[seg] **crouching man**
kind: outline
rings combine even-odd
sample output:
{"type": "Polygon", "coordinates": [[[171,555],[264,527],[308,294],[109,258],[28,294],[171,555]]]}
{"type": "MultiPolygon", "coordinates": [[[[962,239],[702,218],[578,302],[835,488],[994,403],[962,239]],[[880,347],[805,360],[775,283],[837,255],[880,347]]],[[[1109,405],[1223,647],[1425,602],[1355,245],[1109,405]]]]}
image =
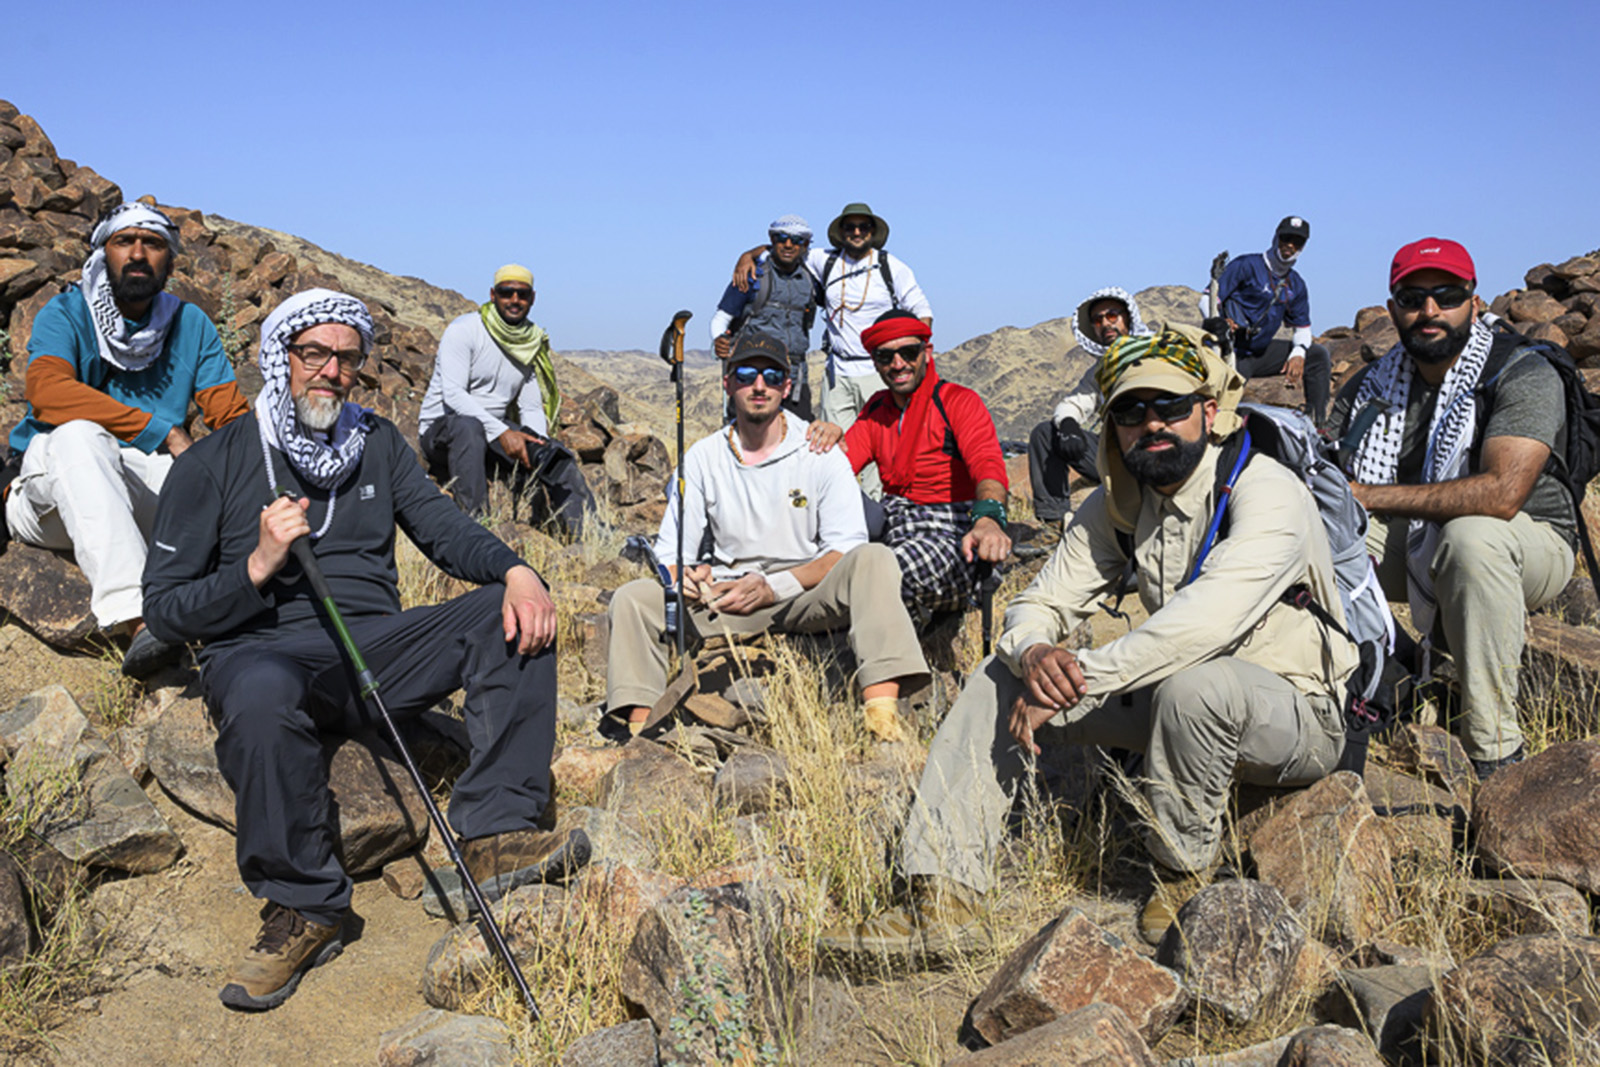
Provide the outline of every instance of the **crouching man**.
{"type": "MultiPolygon", "coordinates": [[[[847,627],[869,730],[884,741],[904,736],[895,712],[901,689],[927,679],[928,669],[900,594],[900,572],[892,551],[867,541],[862,499],[848,462],[837,450],[819,454],[806,447],[807,423],[780,407],[792,387],[787,350],[775,337],[747,332],[736,344],[727,363],[725,388],[733,403],[734,422],[692,446],[684,457],[683,544],[694,551],[709,533],[712,561],[688,564],[690,616],[701,633],[822,632],[847,627]]],[[[665,589],[651,578],[625,584],[611,600],[607,711],[629,721],[637,732],[666,685],[665,589]]],[[[677,573],[678,501],[674,485],[656,544],[656,555],[677,573]]]]}
{"type": "Polygon", "coordinates": [[[1099,384],[1108,401],[1099,459],[1103,482],[1074,516],[1045,569],[1009,606],[996,655],[979,666],[934,740],[902,840],[900,861],[911,888],[910,905],[858,926],[838,928],[821,938],[824,951],[926,959],[979,940],[978,896],[988,890],[1016,787],[1043,742],[1120,747],[1145,753],[1141,837],[1155,865],[1157,888],[1140,919],[1145,938],[1158,940],[1180,905],[1204,884],[1219,861],[1222,816],[1233,780],[1281,785],[1313,782],[1335,768],[1343,750],[1342,685],[1358,661],[1355,646],[1283,598],[1299,585],[1343,622],[1325,531],[1309,492],[1288,470],[1260,456],[1240,474],[1230,504],[1231,530],[1210,551],[1198,576],[1188,579],[1216,507],[1216,467],[1222,441],[1239,429],[1240,377],[1199,345],[1199,331],[1170,326],[1156,336],[1123,336],[1107,351],[1099,384]],[[1098,649],[1057,647],[1121,582],[1130,547],[1148,621],[1098,649]]]}
{"type": "Polygon", "coordinates": [[[465,685],[465,713],[474,748],[448,805],[469,868],[491,901],[518,884],[561,876],[587,860],[590,845],[580,830],[564,836],[536,829],[548,805],[555,716],[554,605],[541,580],[514,552],[451,503],[426,477],[396,426],[345,400],[372,343],[372,319],[360,300],[321,288],[294,295],[277,308],[263,325],[260,358],[263,386],[253,411],[181,455],[163,489],[143,585],[147,625],[164,641],[202,641],[203,694],[218,726],[217,761],[236,798],[237,860],[245,886],[266,903],[261,931],[220,992],[226,1006],[248,1010],[273,1009],[291,995],[305,971],[337,955],[352,884],[337,859],[321,735],[380,729],[289,545],[308,537],[357,646],[383,684],[386,702],[397,719],[415,715],[465,685]],[[401,610],[393,548],[397,524],[445,572],[483,587],[443,604],[401,610]]]}

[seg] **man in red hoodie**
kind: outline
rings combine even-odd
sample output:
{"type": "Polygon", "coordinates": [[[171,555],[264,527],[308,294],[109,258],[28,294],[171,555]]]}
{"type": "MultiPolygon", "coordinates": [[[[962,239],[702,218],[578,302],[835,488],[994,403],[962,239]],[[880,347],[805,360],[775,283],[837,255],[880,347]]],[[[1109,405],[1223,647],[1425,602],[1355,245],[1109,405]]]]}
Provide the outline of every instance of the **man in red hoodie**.
{"type": "Polygon", "coordinates": [[[884,541],[894,552],[902,568],[902,597],[919,627],[940,611],[959,610],[975,586],[977,562],[999,563],[1010,551],[1011,541],[1006,531],[1007,475],[993,420],[981,398],[972,390],[940,378],[934,365],[930,325],[908,312],[891,309],[860,334],[886,388],[871,397],[847,432],[829,423],[814,423],[809,436],[819,452],[840,439],[855,472],[874,462],[884,487],[884,541]]]}

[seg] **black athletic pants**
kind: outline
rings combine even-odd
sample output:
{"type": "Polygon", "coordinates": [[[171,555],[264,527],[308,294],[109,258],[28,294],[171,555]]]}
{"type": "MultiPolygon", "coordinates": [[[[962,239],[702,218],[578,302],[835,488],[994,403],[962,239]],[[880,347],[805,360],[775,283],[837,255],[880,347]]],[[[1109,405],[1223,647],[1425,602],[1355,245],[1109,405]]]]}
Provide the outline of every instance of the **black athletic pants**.
{"type": "MultiPolygon", "coordinates": [[[[1320,344],[1312,344],[1306,352],[1302,387],[1305,395],[1307,413],[1320,428],[1327,416],[1331,385],[1331,358],[1328,349],[1320,344]]],[[[1273,341],[1259,354],[1253,356],[1239,353],[1236,358],[1237,371],[1247,379],[1280,375],[1292,348],[1290,340],[1278,339],[1273,341]]]]}
{"type": "Polygon", "coordinates": [[[545,446],[528,445],[531,468],[525,468],[506,453],[498,441],[487,440],[481,423],[470,416],[446,415],[433,422],[418,441],[431,475],[442,484],[453,482],[454,498],[463,511],[478,516],[486,506],[489,477],[509,481],[515,494],[520,496],[531,479],[536,483],[533,506],[535,523],[555,516],[574,537],[582,534],[586,510],[593,510],[593,497],[573,453],[551,438],[545,446]]]}
{"type": "MultiPolygon", "coordinates": [[[[349,905],[352,884],[335,857],[330,793],[322,753],[323,734],[347,735],[369,728],[386,734],[380,718],[363,702],[337,637],[328,627],[283,641],[239,645],[205,664],[201,683],[219,731],[215,749],[221,771],[236,795],[237,863],[249,892],[323,923],[335,922],[349,905]]],[[[497,582],[439,605],[415,608],[397,615],[346,619],[354,641],[381,684],[380,695],[396,720],[416,716],[459,688],[465,688],[465,715],[471,746],[469,765],[456,781],[448,811],[449,822],[463,839],[534,827],[549,801],[556,704],[555,654],[552,647],[535,656],[520,655],[503,637],[501,610],[504,587],[497,582]]]]}
{"type": "Polygon", "coordinates": [[[1098,436],[1084,431],[1087,442],[1086,450],[1080,458],[1069,462],[1055,450],[1055,427],[1052,419],[1045,419],[1031,430],[1028,447],[1029,471],[1035,517],[1041,522],[1058,523],[1070,512],[1069,481],[1074,470],[1092,482],[1099,483],[1097,464],[1098,436]]]}

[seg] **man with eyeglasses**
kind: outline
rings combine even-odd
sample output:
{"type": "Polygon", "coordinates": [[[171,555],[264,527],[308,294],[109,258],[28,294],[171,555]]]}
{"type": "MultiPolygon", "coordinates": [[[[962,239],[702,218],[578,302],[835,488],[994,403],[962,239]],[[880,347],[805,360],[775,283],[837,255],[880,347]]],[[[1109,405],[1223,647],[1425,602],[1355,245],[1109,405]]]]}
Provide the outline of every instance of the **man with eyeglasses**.
{"type": "Polygon", "coordinates": [[[1430,643],[1442,642],[1455,658],[1461,689],[1460,735],[1467,754],[1482,778],[1523,757],[1526,747],[1515,709],[1526,613],[1547,603],[1563,590],[1575,567],[1576,519],[1569,494],[1549,466],[1551,454],[1565,456],[1567,427],[1563,389],[1556,371],[1516,335],[1494,332],[1475,292],[1475,266],[1466,249],[1455,241],[1429,237],[1402,247],[1392,260],[1388,308],[1401,342],[1357,374],[1340,393],[1332,423],[1340,429],[1353,491],[1372,517],[1367,540],[1388,598],[1409,601],[1413,624],[1430,643]]]}
{"type": "Polygon", "coordinates": [[[1358,660],[1356,646],[1283,597],[1298,585],[1343,620],[1330,551],[1315,503],[1306,487],[1285,467],[1259,457],[1240,473],[1230,498],[1231,532],[1212,546],[1198,575],[1190,575],[1218,503],[1217,466],[1224,442],[1242,426],[1236,408],[1244,382],[1222,360],[1202,347],[1203,333],[1188,326],[1166,326],[1158,335],[1121,337],[1108,349],[1097,381],[1108,402],[1099,455],[1102,484],[1088,497],[1035,581],[1009,603],[996,654],[979,665],[934,739],[902,839],[899,863],[911,889],[906,907],[823,936],[821,949],[848,956],[924,963],[985,942],[981,896],[990,890],[1016,792],[1044,742],[1116,747],[1146,754],[1137,783],[1148,820],[1138,829],[1154,866],[1155,888],[1140,917],[1140,933],[1153,943],[1164,934],[1181,904],[1206,884],[1220,861],[1223,816],[1233,780],[1280,785],[1308,784],[1335,769],[1344,746],[1343,685],[1358,660]],[[1148,619],[1137,628],[1094,649],[1060,646],[1122,581],[1131,558],[1148,619]]]}
{"type": "MultiPolygon", "coordinates": [[[[867,729],[883,741],[904,739],[896,710],[900,692],[923,682],[929,674],[912,623],[900,601],[900,571],[889,548],[867,542],[861,496],[845,458],[836,451],[817,453],[807,447],[805,423],[781,406],[791,387],[786,347],[774,337],[746,332],[732,350],[723,384],[734,405],[733,423],[690,447],[685,456],[682,545],[695,552],[709,534],[710,558],[688,562],[687,598],[692,621],[700,633],[822,632],[847,627],[867,729]]],[[[606,712],[640,729],[667,684],[666,590],[656,579],[642,579],[620,587],[609,605],[610,635],[606,712]]],[[[679,545],[677,487],[674,483],[655,547],[656,556],[677,574],[679,545]]]]}
{"type": "Polygon", "coordinates": [[[535,486],[533,520],[558,522],[570,534],[578,538],[595,503],[574,455],[552,436],[561,402],[547,333],[527,318],[536,297],[532,272],[518,264],[506,264],[495,273],[488,301],[473,312],[458,317],[445,328],[419,417],[419,445],[433,477],[450,487],[458,505],[471,515],[481,515],[487,507],[488,478],[507,479],[518,497],[531,481],[535,486]]]}
{"type": "Polygon", "coordinates": [[[792,389],[783,406],[809,422],[814,416],[806,360],[816,304],[815,284],[804,263],[813,234],[804,218],[793,214],[781,216],[769,226],[769,245],[755,265],[755,276],[748,289],[742,290],[729,284],[709,325],[716,357],[726,361],[739,336],[749,330],[780,339],[787,348],[792,389]]]}
{"type": "MultiPolygon", "coordinates": [[[[806,256],[806,268],[816,281],[825,319],[826,371],[819,414],[821,420],[847,428],[879,386],[870,354],[861,339],[861,332],[890,310],[906,310],[932,327],[932,309],[910,267],[884,249],[890,234],[889,224],[862,201],[847,204],[827,228],[830,249],[811,249],[806,256]]],[[[735,267],[734,286],[747,289],[760,247],[744,252],[735,267]]],[[[880,491],[877,473],[869,472],[861,481],[874,498],[880,491]]]]}
{"type": "Polygon", "coordinates": [[[20,472],[5,493],[5,526],[19,542],[71,552],[91,585],[91,608],[100,627],[128,643],[121,667],[130,677],[145,678],[178,659],[183,648],[162,642],[144,626],[140,585],[157,499],[174,459],[194,443],[186,430],[191,400],[213,430],[228,424],[249,409],[215,327],[201,309],[164,291],[180,246],[178,229],[164,213],[140,203],[123,203],[96,225],[80,282],[51,300],[36,318],[29,341],[26,380],[27,414],[9,435],[13,462],[20,456],[20,472]]]}
{"type": "Polygon", "coordinates": [[[1006,511],[1008,476],[991,414],[976,392],[940,378],[934,362],[929,325],[908,312],[891,310],[861,334],[885,388],[874,394],[847,431],[827,421],[815,424],[809,433],[815,448],[826,449],[839,439],[856,473],[874,464],[883,484],[883,542],[892,549],[902,569],[901,594],[920,629],[942,612],[961,611],[975,588],[979,563],[999,564],[1010,551],[1006,511]]]}
{"type": "Polygon", "coordinates": [[[1098,289],[1077,306],[1072,325],[1079,347],[1094,360],[1076,388],[1058,404],[1050,418],[1037,424],[1031,431],[1028,450],[1030,483],[1036,519],[1052,526],[1060,523],[1070,511],[1069,487],[1073,471],[1093,483],[1099,480],[1094,458],[1098,449],[1100,394],[1093,381],[1101,357],[1118,336],[1149,333],[1132,294],[1118,286],[1098,289]]]}
{"type": "Polygon", "coordinates": [[[290,547],[307,538],[356,646],[382,685],[385,703],[398,721],[414,717],[460,689],[472,750],[468,766],[455,781],[448,813],[468,868],[490,901],[529,882],[560,880],[587,861],[590,846],[583,831],[545,831],[556,712],[555,607],[541,578],[501,541],[451,503],[428,479],[398,428],[348,400],[373,339],[372,318],[359,299],[318,288],[288,297],[264,322],[259,356],[263,385],[252,414],[205,438],[178,460],[163,490],[144,582],[149,626],[166,640],[202,642],[202,693],[217,725],[216,760],[235,797],[238,871],[251,894],[266,901],[261,929],[219,993],[224,1005],[259,1012],[283,1004],[309,970],[337,956],[353,886],[336,853],[323,738],[380,729],[290,547]],[[402,610],[393,559],[397,524],[431,561],[453,577],[480,587],[446,602],[402,610]]]}
{"type": "Polygon", "coordinates": [[[1227,328],[1231,332],[1237,369],[1247,379],[1280,375],[1291,385],[1304,387],[1307,413],[1320,428],[1326,419],[1331,383],[1331,357],[1326,347],[1312,342],[1308,287],[1293,265],[1309,239],[1309,223],[1298,215],[1282,218],[1265,254],[1239,256],[1227,265],[1219,280],[1218,294],[1227,328]],[[1294,330],[1291,339],[1277,339],[1277,333],[1285,323],[1294,330]]]}

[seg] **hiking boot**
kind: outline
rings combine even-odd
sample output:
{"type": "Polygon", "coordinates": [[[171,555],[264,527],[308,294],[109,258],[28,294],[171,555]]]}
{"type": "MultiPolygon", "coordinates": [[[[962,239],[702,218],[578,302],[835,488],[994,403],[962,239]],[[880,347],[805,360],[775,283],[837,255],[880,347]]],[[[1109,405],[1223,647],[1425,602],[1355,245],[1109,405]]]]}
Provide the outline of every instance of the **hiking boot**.
{"type": "Polygon", "coordinates": [[[591,848],[589,837],[580,827],[566,831],[519,830],[473,839],[462,843],[461,852],[468,869],[487,901],[492,903],[514,888],[532,883],[564,883],[590,860],[591,848]]]}
{"type": "Polygon", "coordinates": [[[236,966],[228,982],[220,991],[220,999],[227,1007],[247,1011],[265,1011],[279,1006],[293,994],[305,972],[334,958],[342,951],[341,923],[323,925],[306,919],[293,910],[269,902],[263,912],[263,923],[255,943],[236,966]]]}
{"type": "Polygon", "coordinates": [[[818,954],[858,965],[875,965],[902,968],[928,968],[952,962],[960,956],[991,948],[993,943],[982,922],[983,911],[978,894],[956,882],[932,876],[913,876],[908,902],[859,924],[841,924],[823,932],[817,940],[818,954]]]}
{"type": "Polygon", "coordinates": [[[142,681],[164,668],[176,663],[184,651],[183,644],[169,644],[155,637],[148,627],[143,627],[133,636],[122,660],[121,671],[125,676],[142,681]]]}
{"type": "Polygon", "coordinates": [[[1480,782],[1485,781],[1500,769],[1524,760],[1526,755],[1525,745],[1520,745],[1513,753],[1500,759],[1483,760],[1471,759],[1470,762],[1480,782]]]}
{"type": "Polygon", "coordinates": [[[1150,897],[1142,910],[1139,922],[1141,935],[1150,945],[1158,945],[1168,930],[1174,923],[1181,908],[1200,891],[1213,882],[1213,871],[1192,874],[1182,874],[1170,871],[1159,871],[1150,897]]]}

